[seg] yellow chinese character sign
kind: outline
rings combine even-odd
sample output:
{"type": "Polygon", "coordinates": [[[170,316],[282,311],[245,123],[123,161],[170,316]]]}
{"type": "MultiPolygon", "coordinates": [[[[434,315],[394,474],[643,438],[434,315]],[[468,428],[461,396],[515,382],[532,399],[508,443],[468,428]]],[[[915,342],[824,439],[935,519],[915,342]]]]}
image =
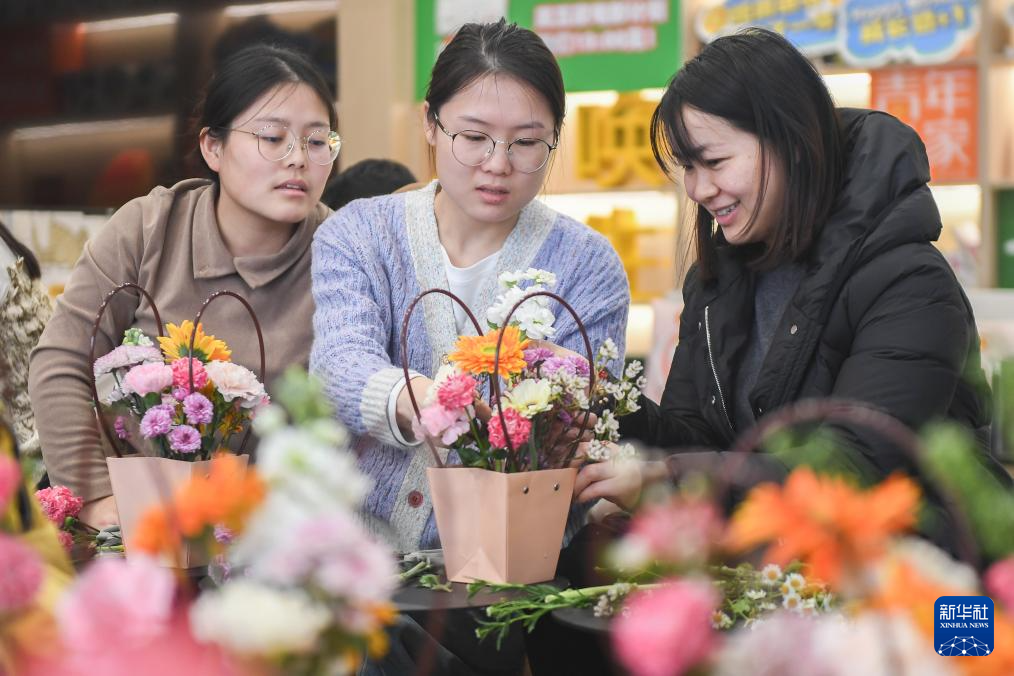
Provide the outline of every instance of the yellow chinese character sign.
{"type": "Polygon", "coordinates": [[[622,94],[614,106],[580,106],[577,113],[577,173],[581,178],[594,179],[601,186],[607,188],[623,185],[636,178],[651,185],[662,185],[668,180],[663,172],[659,169],[652,153],[649,137],[651,116],[657,104],[643,99],[637,94],[622,94]]]}

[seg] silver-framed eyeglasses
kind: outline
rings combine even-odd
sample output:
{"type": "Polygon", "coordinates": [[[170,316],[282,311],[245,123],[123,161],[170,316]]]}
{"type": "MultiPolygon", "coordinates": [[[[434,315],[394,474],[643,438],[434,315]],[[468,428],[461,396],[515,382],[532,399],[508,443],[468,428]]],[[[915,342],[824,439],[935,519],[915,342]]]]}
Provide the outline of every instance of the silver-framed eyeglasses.
{"type": "Polygon", "coordinates": [[[284,125],[270,124],[254,132],[241,129],[223,127],[222,129],[249,134],[257,138],[258,153],[267,161],[281,161],[290,155],[298,143],[306,151],[309,161],[321,165],[331,165],[338,156],[343,142],[337,132],[327,129],[318,129],[303,137],[299,137],[290,129],[284,125]]]}
{"type": "Polygon", "coordinates": [[[523,173],[535,173],[542,169],[548,162],[551,152],[557,148],[557,143],[551,144],[542,139],[526,137],[517,138],[510,142],[495,139],[485,132],[474,130],[464,130],[454,133],[449,132],[434,113],[434,119],[439,129],[451,139],[451,151],[456,160],[466,166],[477,166],[482,164],[494,154],[497,144],[505,145],[508,158],[513,168],[523,173]]]}

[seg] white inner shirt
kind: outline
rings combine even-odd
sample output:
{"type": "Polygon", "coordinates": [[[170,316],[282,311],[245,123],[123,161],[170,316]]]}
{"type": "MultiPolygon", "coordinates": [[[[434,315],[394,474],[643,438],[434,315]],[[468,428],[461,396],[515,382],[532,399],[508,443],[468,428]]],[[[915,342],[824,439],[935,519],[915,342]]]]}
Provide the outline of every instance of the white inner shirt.
{"type": "MultiPolygon", "coordinates": [[[[487,278],[495,273],[499,255],[498,251],[467,267],[457,267],[452,264],[445,248],[441,244],[441,251],[443,255],[449,290],[460,298],[475,315],[477,311],[476,304],[479,292],[487,278]]],[[[460,306],[452,301],[456,326],[458,335],[462,333],[468,321],[466,313],[460,306]]],[[[476,314],[476,318],[485,332],[485,318],[476,314]]]]}

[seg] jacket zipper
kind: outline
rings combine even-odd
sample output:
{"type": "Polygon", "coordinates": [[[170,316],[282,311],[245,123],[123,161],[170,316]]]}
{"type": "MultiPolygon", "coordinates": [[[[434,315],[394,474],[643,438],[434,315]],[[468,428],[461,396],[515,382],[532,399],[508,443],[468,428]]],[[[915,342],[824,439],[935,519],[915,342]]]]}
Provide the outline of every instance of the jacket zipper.
{"type": "Polygon", "coordinates": [[[729,416],[727,411],[726,404],[717,372],[713,355],[709,315],[709,310],[710,306],[705,306],[705,326],[708,355],[709,362],[712,372],[723,414],[730,430],[735,434],[735,429],[729,416]]]}

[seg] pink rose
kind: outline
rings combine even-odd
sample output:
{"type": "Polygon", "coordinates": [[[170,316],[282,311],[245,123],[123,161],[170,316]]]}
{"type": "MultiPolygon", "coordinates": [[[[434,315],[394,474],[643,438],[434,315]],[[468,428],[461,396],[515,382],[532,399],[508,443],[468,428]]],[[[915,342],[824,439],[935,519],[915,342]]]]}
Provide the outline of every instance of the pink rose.
{"type": "Polygon", "coordinates": [[[83,499],[73,494],[71,490],[64,486],[58,485],[36,491],[35,496],[49,520],[55,524],[58,528],[62,527],[67,517],[77,517],[83,507],[83,499]]]}
{"type": "Polygon", "coordinates": [[[0,457],[0,513],[4,513],[9,502],[19,489],[21,478],[21,474],[19,464],[12,458],[5,455],[0,457]]]}
{"type": "MultiPolygon", "coordinates": [[[[507,431],[514,449],[518,448],[528,441],[531,431],[531,422],[515,410],[511,408],[505,408],[503,416],[507,425],[507,431]]],[[[490,444],[495,448],[507,448],[506,440],[500,420],[500,416],[494,411],[488,422],[488,432],[490,444]]]]}
{"type": "Polygon", "coordinates": [[[163,363],[146,363],[131,368],[125,376],[123,386],[124,390],[144,396],[150,393],[159,393],[172,385],[173,381],[173,371],[169,366],[163,363]]]}
{"type": "Polygon", "coordinates": [[[983,578],[983,583],[987,592],[994,601],[1000,603],[1010,612],[1014,612],[1014,556],[1012,556],[993,564],[986,572],[983,578]]]}
{"type": "Polygon", "coordinates": [[[29,605],[34,599],[42,582],[43,574],[42,566],[37,554],[30,548],[13,537],[0,532],[0,606],[0,616],[8,612],[19,610],[29,605]]]}
{"type": "Polygon", "coordinates": [[[720,600],[709,582],[676,580],[654,589],[636,592],[629,598],[624,612],[614,621],[612,629],[612,644],[618,660],[634,676],[679,676],[709,656],[717,646],[717,639],[712,626],[712,615],[720,600]]]}
{"type": "Polygon", "coordinates": [[[173,375],[173,385],[178,388],[182,388],[189,392],[195,390],[201,389],[207,384],[208,376],[203,363],[197,359],[188,359],[184,357],[173,361],[171,366],[173,375]],[[188,361],[193,363],[193,388],[190,387],[190,383],[189,366],[188,361]]]}
{"type": "Polygon", "coordinates": [[[472,404],[475,396],[476,381],[471,375],[463,373],[449,376],[437,389],[437,397],[440,404],[449,409],[460,409],[472,404]]]}

